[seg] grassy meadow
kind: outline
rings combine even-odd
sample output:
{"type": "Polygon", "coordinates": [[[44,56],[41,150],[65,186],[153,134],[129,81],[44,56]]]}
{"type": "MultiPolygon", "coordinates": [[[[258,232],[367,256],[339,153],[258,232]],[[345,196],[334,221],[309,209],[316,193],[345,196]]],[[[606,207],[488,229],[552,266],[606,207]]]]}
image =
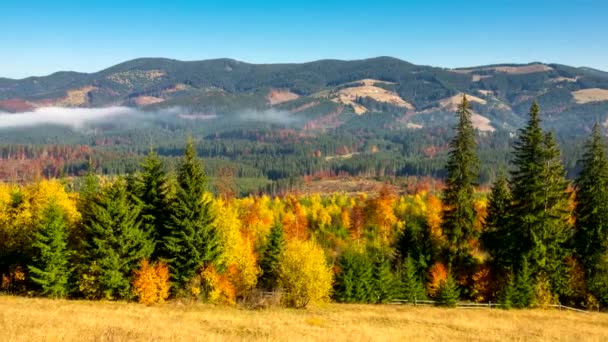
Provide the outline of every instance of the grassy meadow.
{"type": "Polygon", "coordinates": [[[352,305],[334,304],[303,310],[277,308],[258,310],[248,310],[229,307],[198,304],[187,305],[174,302],[150,307],[134,303],[55,300],[0,296],[0,341],[226,341],[287,341],[354,341],[431,340],[507,341],[605,341],[608,336],[608,315],[599,313],[588,314],[553,310],[519,310],[506,311],[494,309],[445,309],[441,308],[383,305],[352,305]]]}

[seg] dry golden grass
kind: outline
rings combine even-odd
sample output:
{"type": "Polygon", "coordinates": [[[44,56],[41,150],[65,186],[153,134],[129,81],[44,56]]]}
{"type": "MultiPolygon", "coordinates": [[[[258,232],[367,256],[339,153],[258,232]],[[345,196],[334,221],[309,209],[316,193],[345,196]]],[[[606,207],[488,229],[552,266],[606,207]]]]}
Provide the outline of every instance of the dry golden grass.
{"type": "Polygon", "coordinates": [[[571,93],[574,97],[576,102],[582,104],[592,102],[608,101],[608,89],[592,88],[588,89],[582,89],[571,93]]]}
{"type": "Polygon", "coordinates": [[[402,306],[346,305],[331,304],[324,307],[305,310],[273,309],[254,311],[206,305],[184,305],[172,303],[151,307],[130,303],[74,301],[59,301],[10,297],[0,297],[0,341],[167,341],[268,341],[272,340],[293,341],[381,341],[404,340],[537,341],[605,341],[608,336],[608,315],[595,313],[587,314],[549,310],[509,311],[482,309],[449,309],[402,306]]]}

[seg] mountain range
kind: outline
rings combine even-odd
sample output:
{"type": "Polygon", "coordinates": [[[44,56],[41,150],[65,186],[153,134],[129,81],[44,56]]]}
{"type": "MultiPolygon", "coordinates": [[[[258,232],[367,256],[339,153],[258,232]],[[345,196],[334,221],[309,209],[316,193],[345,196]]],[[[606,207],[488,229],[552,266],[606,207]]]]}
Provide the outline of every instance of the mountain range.
{"type": "Polygon", "coordinates": [[[0,111],[14,113],[34,111],[44,107],[65,107],[86,108],[125,106],[148,110],[178,107],[187,115],[224,115],[245,110],[262,111],[276,109],[304,119],[302,126],[313,119],[333,129],[345,120],[336,119],[341,115],[365,116],[383,112],[396,113],[387,126],[414,130],[449,123],[454,109],[463,94],[467,95],[473,106],[475,126],[481,131],[514,130],[521,126],[532,101],[537,100],[542,108],[545,124],[559,132],[576,134],[587,132],[593,122],[606,120],[608,116],[608,72],[588,68],[544,63],[490,65],[453,69],[415,65],[389,56],[353,61],[323,60],[299,64],[251,64],[230,59],[219,59],[199,61],[182,61],[158,58],[144,58],[128,61],[94,73],[58,72],[47,76],[18,79],[0,78],[0,111]]]}

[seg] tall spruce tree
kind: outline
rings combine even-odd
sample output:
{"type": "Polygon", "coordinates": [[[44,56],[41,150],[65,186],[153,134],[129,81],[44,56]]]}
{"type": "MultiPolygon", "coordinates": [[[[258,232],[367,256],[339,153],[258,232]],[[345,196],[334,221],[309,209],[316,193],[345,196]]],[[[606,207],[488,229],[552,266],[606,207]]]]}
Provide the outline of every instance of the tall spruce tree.
{"type": "Polygon", "coordinates": [[[35,253],[33,259],[33,263],[28,267],[30,271],[32,281],[39,286],[43,295],[55,298],[60,298],[65,297],[68,293],[68,283],[71,275],[70,260],[71,252],[68,245],[67,225],[63,211],[55,202],[51,202],[45,210],[42,218],[38,226],[33,245],[35,253]]]}
{"type": "Polygon", "coordinates": [[[515,143],[514,152],[514,169],[511,174],[512,204],[510,209],[512,239],[505,242],[511,244],[510,249],[514,255],[519,256],[521,262],[523,257],[527,257],[533,262],[530,266],[531,272],[537,276],[544,274],[551,278],[553,290],[559,292],[561,286],[563,266],[563,259],[567,252],[565,244],[570,233],[568,221],[569,200],[568,185],[558,149],[552,134],[544,134],[540,125],[539,108],[536,102],[531,107],[529,120],[527,126],[520,130],[519,136],[515,143]]]}
{"type": "Polygon", "coordinates": [[[197,155],[193,140],[189,138],[186,146],[185,153],[178,170],[176,194],[172,206],[172,213],[167,226],[169,234],[164,240],[164,247],[166,251],[173,280],[178,290],[193,279],[195,275],[206,264],[216,264],[223,251],[219,234],[215,225],[215,216],[213,212],[211,199],[204,196],[207,184],[207,178],[204,172],[202,164],[197,155]]]}
{"type": "Polygon", "coordinates": [[[166,226],[170,217],[171,189],[169,179],[163,162],[152,149],[145,160],[141,165],[142,171],[134,176],[129,183],[129,189],[142,208],[140,213],[144,227],[149,233],[155,244],[155,250],[153,254],[153,258],[167,258],[165,251],[163,251],[164,243],[163,245],[164,238],[169,235],[166,226]]]}
{"type": "MultiPolygon", "coordinates": [[[[144,258],[149,258],[153,250],[153,244],[147,233],[142,229],[139,213],[141,208],[134,205],[129,198],[124,181],[119,180],[104,189],[100,195],[92,199],[93,203],[89,205],[90,211],[83,223],[86,233],[85,264],[89,270],[95,270],[94,281],[95,292],[107,299],[131,298],[130,281],[133,270],[137,268],[140,260],[144,258]]],[[[85,277],[80,287],[91,286],[84,283],[85,277]]]]}
{"type": "Polygon", "coordinates": [[[469,243],[475,236],[474,224],[476,215],[473,202],[474,187],[477,181],[479,172],[479,162],[476,152],[475,130],[472,123],[470,106],[465,94],[458,108],[458,123],[456,127],[456,135],[450,143],[449,158],[446,167],[447,174],[446,185],[443,195],[443,199],[442,228],[448,240],[448,257],[450,264],[458,258],[457,264],[461,265],[468,255],[469,243]]]}
{"type": "Polygon", "coordinates": [[[285,239],[283,225],[279,222],[275,222],[270,231],[267,239],[267,243],[264,250],[262,258],[260,262],[261,274],[259,281],[260,286],[265,289],[270,291],[275,290],[278,284],[278,269],[281,256],[285,248],[285,239]]]}
{"type": "Polygon", "coordinates": [[[585,153],[580,161],[581,171],[575,181],[576,189],[576,201],[575,212],[576,222],[575,226],[576,230],[574,239],[577,255],[586,267],[587,275],[591,276],[598,262],[601,255],[608,252],[605,248],[608,241],[608,159],[606,155],[606,149],[599,124],[595,124],[590,138],[585,147],[585,153]]]}
{"type": "Polygon", "coordinates": [[[501,273],[511,269],[516,257],[515,253],[512,249],[514,245],[511,229],[509,211],[511,203],[511,196],[506,177],[504,173],[500,173],[496,181],[493,185],[488,202],[487,216],[484,223],[485,227],[483,234],[482,232],[481,240],[485,248],[492,255],[492,263],[497,271],[501,273]]]}

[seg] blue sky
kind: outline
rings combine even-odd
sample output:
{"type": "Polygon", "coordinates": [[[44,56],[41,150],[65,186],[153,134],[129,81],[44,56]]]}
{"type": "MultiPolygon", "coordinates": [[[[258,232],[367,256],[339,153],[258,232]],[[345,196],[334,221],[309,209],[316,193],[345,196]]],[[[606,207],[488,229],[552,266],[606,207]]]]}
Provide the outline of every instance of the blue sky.
{"type": "Polygon", "coordinates": [[[399,1],[313,1],[138,1],[84,1],[67,1],[3,0],[0,4],[0,76],[18,78],[34,75],[44,75],[61,70],[93,72],[126,60],[141,57],[164,57],[187,60],[227,57],[255,63],[300,62],[329,58],[344,59],[358,59],[384,55],[400,58],[414,63],[446,67],[457,67],[508,62],[521,63],[537,61],[592,67],[608,71],[608,0],[573,0],[399,1]]]}

